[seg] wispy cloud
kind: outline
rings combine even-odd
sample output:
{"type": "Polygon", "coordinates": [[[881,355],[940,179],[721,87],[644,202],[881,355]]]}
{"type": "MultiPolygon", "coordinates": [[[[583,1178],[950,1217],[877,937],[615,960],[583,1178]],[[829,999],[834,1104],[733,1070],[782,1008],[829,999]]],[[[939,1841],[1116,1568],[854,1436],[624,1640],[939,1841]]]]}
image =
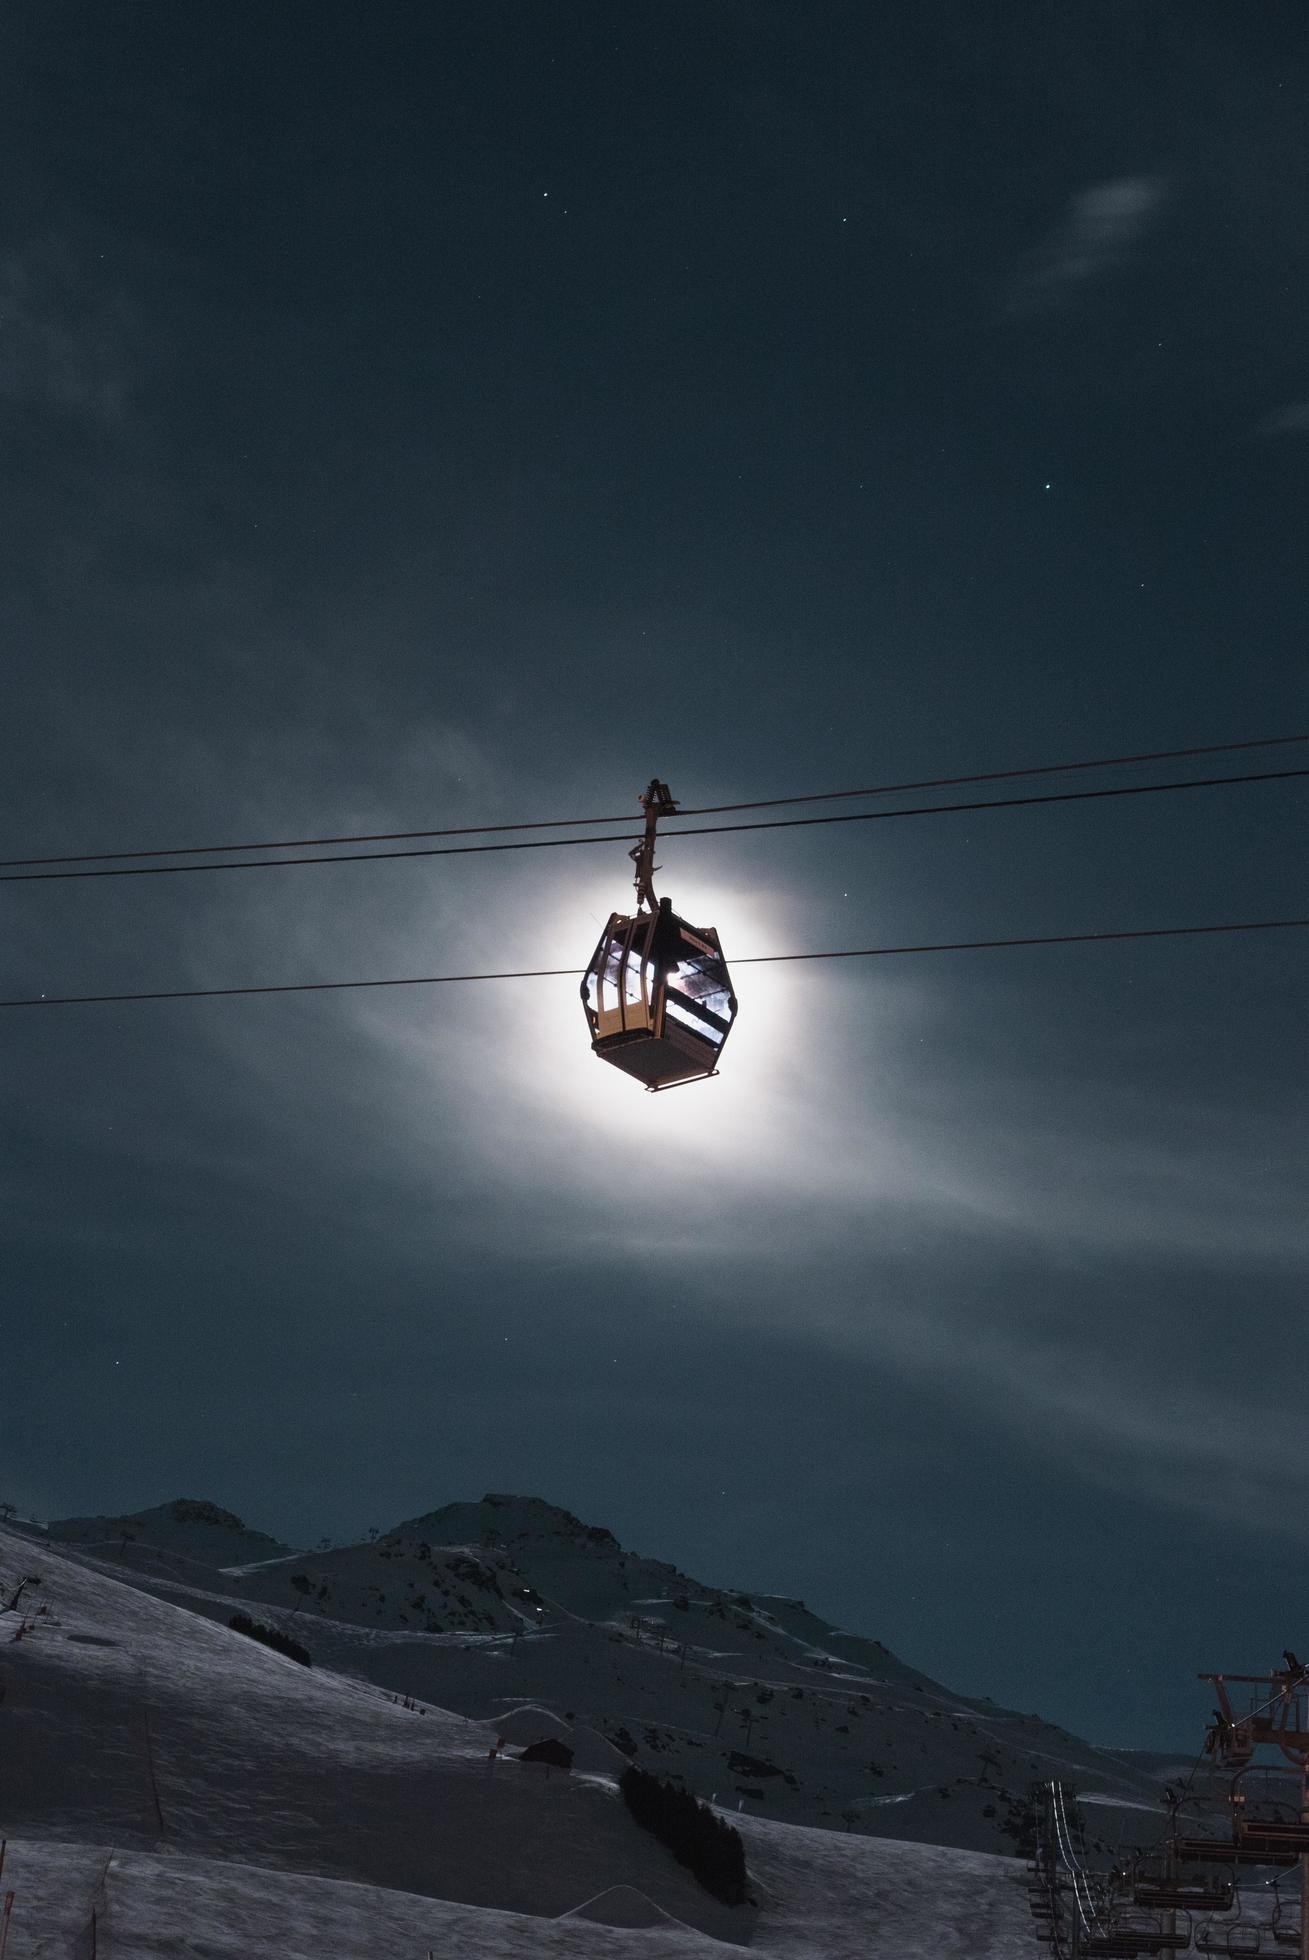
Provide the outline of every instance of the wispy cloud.
{"type": "Polygon", "coordinates": [[[1167,1367],[1167,1394],[1161,1396],[1158,1379],[1129,1365],[1130,1343],[1120,1331],[1121,1355],[1083,1343],[1076,1355],[1021,1342],[1006,1328],[997,1337],[978,1336],[967,1346],[971,1393],[987,1380],[996,1399],[989,1404],[1048,1452],[1100,1486],[1142,1496],[1220,1523],[1296,1533],[1296,1516],[1309,1492],[1300,1415],[1290,1399],[1279,1404],[1258,1367],[1233,1375],[1189,1363],[1180,1339],[1167,1367]]]}
{"type": "Polygon", "coordinates": [[[1155,177],[1124,177],[1098,183],[1074,195],[1059,222],[1029,257],[1010,296],[1015,312],[1065,304],[1077,294],[1122,266],[1159,218],[1168,196],[1165,180],[1155,177]]]}
{"type": "Polygon", "coordinates": [[[126,413],[129,388],[125,312],[121,302],[105,292],[102,284],[86,272],[77,255],[62,245],[48,244],[20,253],[0,255],[0,397],[16,403],[35,404],[92,420],[110,428],[120,425],[126,413]]]}
{"type": "Polygon", "coordinates": [[[1269,413],[1258,425],[1257,433],[1268,436],[1295,435],[1309,435],[1309,399],[1286,404],[1269,413]]]}
{"type": "MultiPolygon", "coordinates": [[[[1232,1376],[1232,1331],[1257,1304],[1284,1343],[1306,1241],[1292,1113],[1266,1100],[1236,1111],[1166,1043],[1166,1006],[1150,1034],[1170,1068],[1141,1082],[1136,1047],[1117,1044],[1111,1008],[1043,1012],[1024,968],[988,981],[878,964],[873,970],[740,966],[742,1013],[719,1083],[652,1099],[590,1057],[574,978],[134,1010],[86,1010],[85,1043],[136,1041],[130,1015],[153,1016],[140,1063],[86,1095],[87,1055],[75,1016],[34,1029],[28,1102],[39,1143],[31,1161],[94,1165],[97,1202],[67,1220],[65,1189],[8,1170],[0,1194],[38,1258],[81,1254],[150,1262],[155,1228],[125,1194],[167,1180],[172,1217],[226,1213],[235,1289],[284,1288],[331,1336],[337,1284],[388,1299],[388,1340],[426,1342],[407,1302],[449,1302],[480,1320],[493,1300],[498,1340],[511,1349],[538,1322],[624,1322],[655,1271],[660,1315],[679,1338],[842,1357],[901,1386],[947,1437],[959,1411],[1038,1452],[1057,1472],[1211,1519],[1257,1522],[1279,1477],[1298,1493],[1294,1347],[1278,1380],[1232,1376]],[[262,1241],[278,1214],[296,1221],[276,1272],[262,1241]]],[[[71,971],[78,989],[577,967],[628,881],[620,847],[605,850],[397,861],[373,868],[152,882],[128,904],[113,884],[84,891],[72,948],[45,912],[7,945],[19,992],[71,971]]],[[[151,755],[168,753],[202,809],[226,804],[225,835],[302,835],[311,810],[330,810],[333,830],[399,831],[423,820],[471,821],[610,798],[437,714],[397,717],[363,693],[345,732],[312,716],[266,724],[216,752],[197,734],[147,727],[113,752],[129,813],[151,755]]],[[[719,873],[687,852],[675,888],[690,913],[716,922],[733,956],[804,943],[811,894],[719,873]]],[[[327,691],[311,646],[285,652],[306,702],[327,691]]]]}

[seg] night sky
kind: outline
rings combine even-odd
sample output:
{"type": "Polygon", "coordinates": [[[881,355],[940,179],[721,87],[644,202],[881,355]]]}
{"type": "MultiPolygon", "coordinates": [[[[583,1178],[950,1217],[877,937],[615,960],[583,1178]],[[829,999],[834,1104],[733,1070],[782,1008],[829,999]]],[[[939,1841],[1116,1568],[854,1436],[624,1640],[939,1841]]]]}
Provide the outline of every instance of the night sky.
{"type": "MultiPolygon", "coordinates": [[[[1289,734],[1308,729],[1309,33],[1301,5],[795,0],[451,2],[15,0],[0,19],[0,792],[6,857],[628,813],[652,774],[694,806],[1289,734]]],[[[1044,1714],[1105,1743],[1197,1747],[1210,1702],[1198,1669],[1261,1670],[1306,1633],[1305,936],[1286,933],[738,969],[740,1016],[717,1081],[654,1097],[592,1058],[574,980],[15,1011],[3,1015],[0,1495],[43,1517],[208,1496],[292,1541],[356,1534],[489,1489],[539,1494],[712,1582],[795,1594],[961,1689],[1044,1714]]],[[[737,955],[1303,916],[1304,786],[1292,781],[1062,806],[665,841],[659,887],[737,955]]],[[[6,997],[580,965],[632,887],[624,845],[2,888],[0,990],[6,997]]],[[[1082,787],[1309,764],[1287,748],[1082,777],[1082,787]]]]}

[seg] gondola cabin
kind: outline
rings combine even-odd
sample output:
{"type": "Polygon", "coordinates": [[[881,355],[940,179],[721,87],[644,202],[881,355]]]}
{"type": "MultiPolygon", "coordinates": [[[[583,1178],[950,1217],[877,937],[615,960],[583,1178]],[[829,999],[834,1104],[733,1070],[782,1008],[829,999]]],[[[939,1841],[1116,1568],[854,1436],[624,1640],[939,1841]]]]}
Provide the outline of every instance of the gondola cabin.
{"type": "Polygon", "coordinates": [[[611,916],[588,966],[581,991],[594,1053],[655,1090],[714,1075],[738,1006],[717,935],[712,928],[692,927],[674,914],[666,897],[654,910],[611,916]]]}

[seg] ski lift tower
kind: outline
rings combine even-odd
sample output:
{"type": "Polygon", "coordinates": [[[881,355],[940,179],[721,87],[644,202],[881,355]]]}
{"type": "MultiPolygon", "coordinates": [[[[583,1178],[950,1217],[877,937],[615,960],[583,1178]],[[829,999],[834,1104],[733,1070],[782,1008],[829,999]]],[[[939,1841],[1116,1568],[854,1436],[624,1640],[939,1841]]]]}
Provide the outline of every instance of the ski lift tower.
{"type": "Polygon", "coordinates": [[[1205,1674],[1198,1677],[1214,1686],[1217,1704],[1204,1749],[1217,1762],[1234,1770],[1231,1793],[1233,1846],[1238,1861],[1288,1863],[1297,1856],[1301,1868],[1299,1960],[1309,1960],[1309,1668],[1288,1650],[1284,1654],[1285,1667],[1263,1676],[1205,1674]],[[1274,1748],[1300,1772],[1299,1820],[1244,1816],[1245,1797],[1239,1786],[1243,1773],[1255,1764],[1257,1751],[1274,1748]],[[1241,1715],[1234,1709],[1228,1687],[1249,1689],[1249,1709],[1241,1715]]]}

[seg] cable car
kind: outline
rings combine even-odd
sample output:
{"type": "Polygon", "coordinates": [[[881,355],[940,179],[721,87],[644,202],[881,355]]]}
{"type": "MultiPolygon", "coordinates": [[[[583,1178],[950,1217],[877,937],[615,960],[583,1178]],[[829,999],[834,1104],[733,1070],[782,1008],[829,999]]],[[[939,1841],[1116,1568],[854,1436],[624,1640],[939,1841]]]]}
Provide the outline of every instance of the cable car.
{"type": "Polygon", "coordinates": [[[736,1015],[737,1003],[717,933],[712,927],[692,926],[673,912],[670,899],[656,899],[652,883],[657,818],[677,809],[665,785],[655,779],[640,800],[646,812],[646,838],[630,854],[637,866],[638,907],[633,913],[611,915],[584,974],[581,993],[594,1053],[655,1091],[716,1075],[721,1052],[736,1015]]]}

